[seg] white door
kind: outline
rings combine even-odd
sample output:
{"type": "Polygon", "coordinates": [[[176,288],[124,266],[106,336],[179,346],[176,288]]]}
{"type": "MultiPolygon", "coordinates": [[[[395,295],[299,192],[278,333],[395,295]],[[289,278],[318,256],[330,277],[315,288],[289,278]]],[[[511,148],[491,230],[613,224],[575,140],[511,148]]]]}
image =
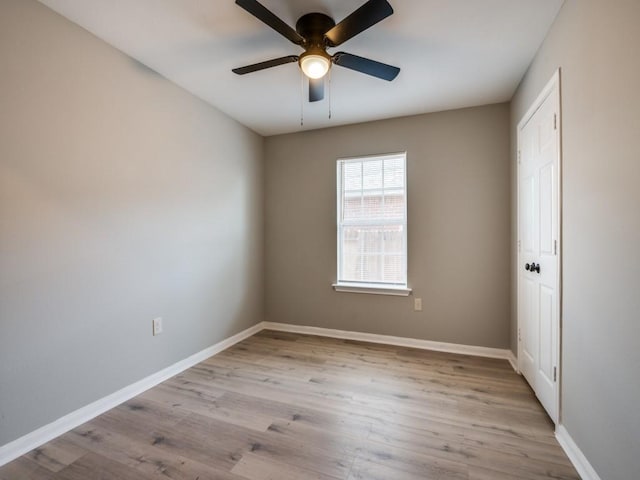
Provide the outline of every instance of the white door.
{"type": "Polygon", "coordinates": [[[523,119],[518,128],[518,353],[519,368],[553,421],[557,424],[559,411],[560,286],[559,281],[560,268],[559,255],[560,214],[559,195],[560,123],[559,112],[559,76],[557,73],[523,119]]]}

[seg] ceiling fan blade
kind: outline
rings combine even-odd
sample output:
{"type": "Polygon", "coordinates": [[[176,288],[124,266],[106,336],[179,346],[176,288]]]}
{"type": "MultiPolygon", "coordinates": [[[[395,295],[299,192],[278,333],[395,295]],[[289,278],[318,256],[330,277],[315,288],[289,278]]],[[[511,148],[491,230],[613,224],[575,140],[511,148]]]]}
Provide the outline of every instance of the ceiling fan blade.
{"type": "Polygon", "coordinates": [[[324,77],[316,79],[309,78],[309,102],[315,102],[320,101],[324,99],[324,87],[325,83],[324,81],[324,77]]]}
{"type": "Polygon", "coordinates": [[[389,81],[394,80],[400,72],[400,68],[389,65],[369,59],[344,52],[338,52],[333,57],[333,62],[337,65],[379,78],[389,81]]]}
{"type": "Polygon", "coordinates": [[[292,28],[256,0],[236,0],[236,4],[273,29],[294,43],[300,45],[304,43],[305,39],[292,28]]]}
{"type": "Polygon", "coordinates": [[[394,13],[390,4],[385,0],[370,0],[363,5],[327,32],[324,34],[330,46],[337,46],[341,44],[389,16],[394,13]]]}
{"type": "Polygon", "coordinates": [[[293,62],[297,62],[299,57],[294,55],[289,55],[291,56],[286,56],[242,67],[232,69],[233,72],[239,75],[242,75],[277,66],[293,62]]]}

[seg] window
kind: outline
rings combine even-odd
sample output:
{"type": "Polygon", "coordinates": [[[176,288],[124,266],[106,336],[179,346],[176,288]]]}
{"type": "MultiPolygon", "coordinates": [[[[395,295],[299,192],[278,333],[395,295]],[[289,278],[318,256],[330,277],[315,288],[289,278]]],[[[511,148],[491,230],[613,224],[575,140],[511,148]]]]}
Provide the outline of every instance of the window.
{"type": "Polygon", "coordinates": [[[408,295],[407,277],[406,153],[337,160],[337,198],[338,274],[334,288],[339,291],[408,295]]]}

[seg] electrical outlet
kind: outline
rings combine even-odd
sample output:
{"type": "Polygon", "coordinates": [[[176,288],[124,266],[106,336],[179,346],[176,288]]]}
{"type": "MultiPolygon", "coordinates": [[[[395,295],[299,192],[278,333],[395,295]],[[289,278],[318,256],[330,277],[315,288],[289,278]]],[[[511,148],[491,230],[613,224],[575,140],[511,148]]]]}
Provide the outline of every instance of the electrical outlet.
{"type": "Polygon", "coordinates": [[[163,318],[160,317],[153,319],[152,326],[153,336],[159,335],[163,332],[162,323],[162,319],[163,318]]]}
{"type": "Polygon", "coordinates": [[[414,311],[422,311],[422,299],[420,298],[415,298],[414,301],[414,311]]]}

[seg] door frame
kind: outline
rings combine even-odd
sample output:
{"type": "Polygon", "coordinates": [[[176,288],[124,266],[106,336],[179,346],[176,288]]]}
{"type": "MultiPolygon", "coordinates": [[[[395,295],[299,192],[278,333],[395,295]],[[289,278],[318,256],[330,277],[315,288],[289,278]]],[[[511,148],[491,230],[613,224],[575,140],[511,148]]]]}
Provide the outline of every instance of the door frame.
{"type": "Polygon", "coordinates": [[[558,145],[557,192],[558,197],[557,208],[557,253],[556,257],[557,267],[557,276],[556,280],[557,298],[556,312],[557,318],[556,346],[554,345],[557,361],[557,382],[555,400],[557,419],[556,426],[561,424],[562,411],[561,406],[562,364],[562,256],[563,249],[562,236],[562,227],[563,223],[562,212],[562,123],[561,70],[558,68],[519,122],[517,128],[516,173],[516,241],[516,286],[517,336],[517,357],[518,373],[521,373],[520,361],[522,357],[521,333],[522,319],[520,293],[520,247],[521,243],[520,234],[520,164],[521,132],[524,127],[537,111],[552,92],[557,91],[557,124],[556,133],[558,145]]]}

